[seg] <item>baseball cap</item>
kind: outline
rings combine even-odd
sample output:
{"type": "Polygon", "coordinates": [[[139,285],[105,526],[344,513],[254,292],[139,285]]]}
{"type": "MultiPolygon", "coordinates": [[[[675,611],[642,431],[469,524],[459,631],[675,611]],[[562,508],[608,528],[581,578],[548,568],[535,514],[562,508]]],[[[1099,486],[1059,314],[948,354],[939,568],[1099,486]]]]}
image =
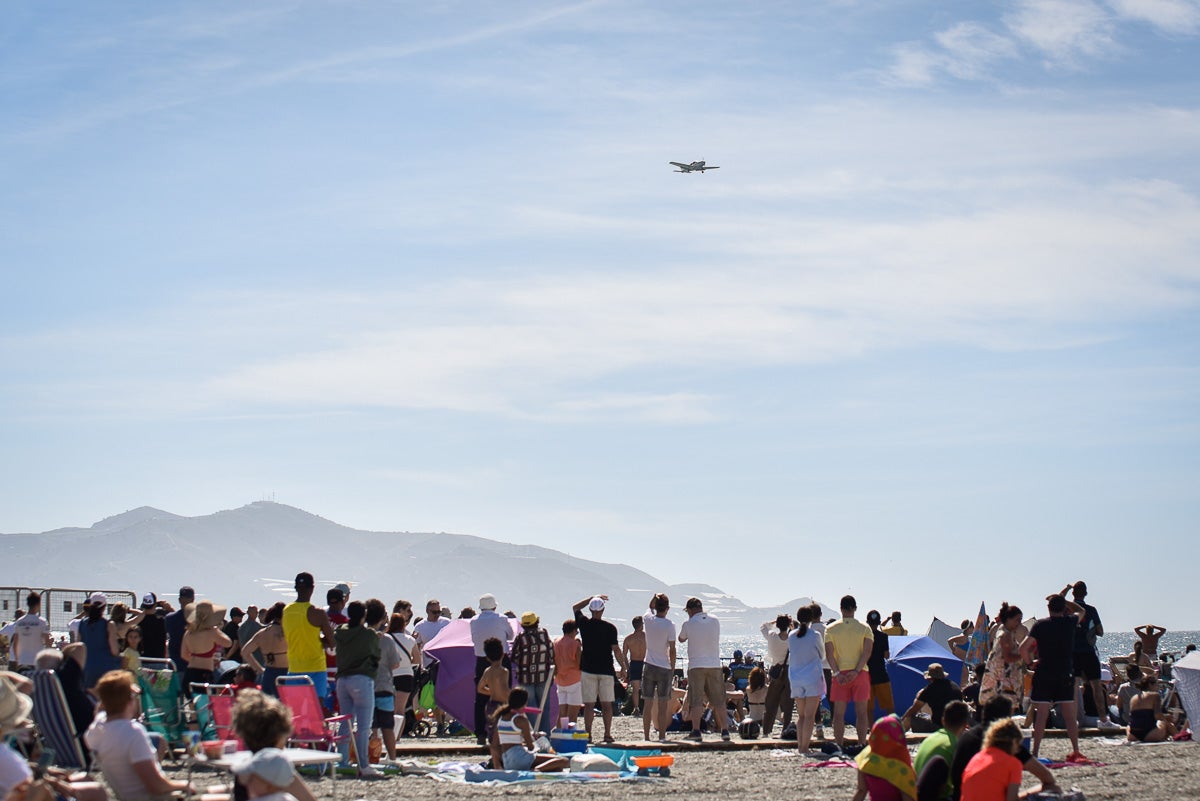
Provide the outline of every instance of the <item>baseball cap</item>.
{"type": "Polygon", "coordinates": [[[282,750],[275,748],[265,748],[236,764],[233,769],[234,773],[240,778],[247,778],[251,776],[257,776],[276,788],[286,788],[292,783],[294,776],[293,768],[282,750]]]}
{"type": "Polygon", "coordinates": [[[313,586],[314,580],[312,574],[305,572],[301,572],[296,575],[294,583],[297,585],[306,586],[313,586]]]}
{"type": "Polygon", "coordinates": [[[497,602],[495,596],[489,593],[481,596],[479,600],[479,606],[481,610],[495,610],[497,607],[497,602]]]}
{"type": "Polygon", "coordinates": [[[229,614],[231,618],[236,617],[244,617],[245,613],[240,608],[236,606],[230,609],[229,614]]]}
{"type": "Polygon", "coordinates": [[[107,606],[107,597],[105,593],[101,592],[95,592],[90,595],[88,599],[88,606],[107,606]]]}
{"type": "Polygon", "coordinates": [[[351,587],[346,583],[342,582],[335,585],[333,589],[339,590],[342,594],[343,598],[349,598],[351,591],[351,587]]]}
{"type": "Polygon", "coordinates": [[[154,606],[157,602],[157,598],[154,592],[148,592],[143,595],[141,604],[142,608],[149,608],[154,606]]]}
{"type": "Polygon", "coordinates": [[[523,626],[533,626],[539,624],[539,618],[537,614],[531,611],[530,612],[526,612],[521,616],[520,621],[523,626]]]}
{"type": "Polygon", "coordinates": [[[751,650],[745,653],[744,658],[746,662],[750,663],[756,661],[758,655],[757,655],[755,651],[751,650]]]}
{"type": "Polygon", "coordinates": [[[597,611],[601,611],[605,609],[605,600],[599,596],[594,596],[589,603],[589,610],[594,612],[597,611]]]}

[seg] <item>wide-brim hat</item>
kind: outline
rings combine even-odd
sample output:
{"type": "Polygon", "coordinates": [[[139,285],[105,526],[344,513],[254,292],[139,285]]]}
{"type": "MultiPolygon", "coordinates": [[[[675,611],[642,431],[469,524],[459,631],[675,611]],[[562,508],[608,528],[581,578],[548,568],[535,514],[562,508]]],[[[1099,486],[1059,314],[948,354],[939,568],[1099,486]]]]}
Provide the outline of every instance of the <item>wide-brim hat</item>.
{"type": "Polygon", "coordinates": [[[226,612],[226,607],[214,604],[209,600],[202,600],[187,607],[186,616],[187,623],[197,628],[205,628],[211,626],[219,626],[223,620],[226,612]]]}
{"type": "Polygon", "coordinates": [[[520,621],[523,626],[536,626],[539,622],[539,618],[537,614],[530,611],[531,612],[526,612],[521,616],[520,621]]]}
{"type": "Polygon", "coordinates": [[[926,670],[924,674],[924,678],[930,680],[937,680],[944,679],[946,676],[943,666],[939,663],[931,663],[926,670]]]}
{"type": "Polygon", "coordinates": [[[5,676],[0,676],[0,733],[5,735],[19,728],[28,721],[34,704],[32,698],[19,691],[10,679],[5,676]]]}

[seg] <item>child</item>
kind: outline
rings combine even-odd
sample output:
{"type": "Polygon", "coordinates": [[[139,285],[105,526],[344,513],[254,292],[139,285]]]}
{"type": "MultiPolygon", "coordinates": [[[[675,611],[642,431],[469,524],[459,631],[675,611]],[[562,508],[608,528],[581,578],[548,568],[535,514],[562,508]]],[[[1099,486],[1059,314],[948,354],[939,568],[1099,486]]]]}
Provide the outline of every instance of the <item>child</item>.
{"type": "Polygon", "coordinates": [[[477,687],[478,693],[489,697],[485,710],[487,725],[485,735],[490,742],[493,725],[493,718],[495,710],[508,701],[511,684],[510,672],[502,663],[504,656],[503,644],[496,638],[488,638],[484,644],[485,657],[489,660],[489,666],[484,670],[477,687]]]}
{"type": "Polygon", "coordinates": [[[294,780],[293,769],[283,752],[276,748],[266,748],[255,753],[233,769],[239,780],[246,788],[248,798],[266,801],[297,801],[287,790],[294,780]]]}
{"type": "Polygon", "coordinates": [[[142,633],[141,629],[134,627],[128,629],[125,635],[125,648],[122,654],[122,665],[123,669],[137,675],[141,667],[141,661],[139,649],[142,641],[142,633]]]}
{"type": "Polygon", "coordinates": [[[489,718],[491,733],[489,738],[493,768],[518,771],[532,770],[542,772],[562,771],[569,766],[569,761],[564,757],[548,754],[536,754],[531,725],[523,711],[528,701],[528,693],[523,687],[515,687],[508,693],[507,702],[496,710],[489,718]]]}
{"type": "Polygon", "coordinates": [[[256,681],[257,675],[254,669],[248,664],[241,664],[236,670],[234,674],[232,687],[235,697],[242,691],[248,689],[259,689],[256,681]]]}

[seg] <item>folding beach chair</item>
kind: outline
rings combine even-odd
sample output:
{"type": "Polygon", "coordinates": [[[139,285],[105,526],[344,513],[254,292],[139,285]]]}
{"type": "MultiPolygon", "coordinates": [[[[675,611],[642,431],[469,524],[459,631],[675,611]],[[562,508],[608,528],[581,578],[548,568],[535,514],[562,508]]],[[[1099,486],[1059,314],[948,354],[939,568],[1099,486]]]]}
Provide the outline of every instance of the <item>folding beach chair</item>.
{"type": "Polygon", "coordinates": [[[142,658],[142,666],[137,675],[138,684],[142,691],[142,705],[144,722],[147,729],[164,737],[169,746],[183,745],[182,683],[170,660],[162,659],[142,658]]]}
{"type": "Polygon", "coordinates": [[[276,685],[279,699],[292,711],[294,732],[288,743],[322,750],[335,751],[341,742],[350,740],[351,732],[351,715],[343,714],[327,717],[310,677],[302,675],[287,675],[277,678],[276,685]]]}
{"type": "MultiPolygon", "coordinates": [[[[207,715],[211,722],[214,738],[218,740],[237,740],[240,751],[244,749],[244,743],[234,734],[232,726],[232,708],[235,698],[232,686],[227,684],[208,684],[192,683],[192,689],[202,691],[207,700],[206,709],[207,715]]],[[[201,706],[197,704],[198,714],[201,706]]]]}
{"type": "Polygon", "coordinates": [[[51,669],[36,670],[32,677],[34,685],[33,700],[33,718],[44,745],[53,755],[53,764],[61,767],[86,770],[88,766],[60,681],[55,671],[51,669]]]}

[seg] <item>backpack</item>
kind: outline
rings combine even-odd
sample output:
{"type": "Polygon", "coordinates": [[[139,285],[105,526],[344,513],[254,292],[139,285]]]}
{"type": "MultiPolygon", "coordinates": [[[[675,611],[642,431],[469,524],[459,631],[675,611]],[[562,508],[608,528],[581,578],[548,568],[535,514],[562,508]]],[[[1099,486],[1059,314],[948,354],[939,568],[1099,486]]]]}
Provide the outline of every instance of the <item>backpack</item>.
{"type": "Polygon", "coordinates": [[[761,726],[757,721],[752,718],[747,718],[742,720],[738,727],[740,737],[745,740],[753,740],[759,738],[761,731],[761,726]]]}
{"type": "Polygon", "coordinates": [[[798,738],[798,734],[796,725],[794,722],[788,724],[782,731],[780,734],[780,740],[787,740],[796,741],[798,738]]]}

